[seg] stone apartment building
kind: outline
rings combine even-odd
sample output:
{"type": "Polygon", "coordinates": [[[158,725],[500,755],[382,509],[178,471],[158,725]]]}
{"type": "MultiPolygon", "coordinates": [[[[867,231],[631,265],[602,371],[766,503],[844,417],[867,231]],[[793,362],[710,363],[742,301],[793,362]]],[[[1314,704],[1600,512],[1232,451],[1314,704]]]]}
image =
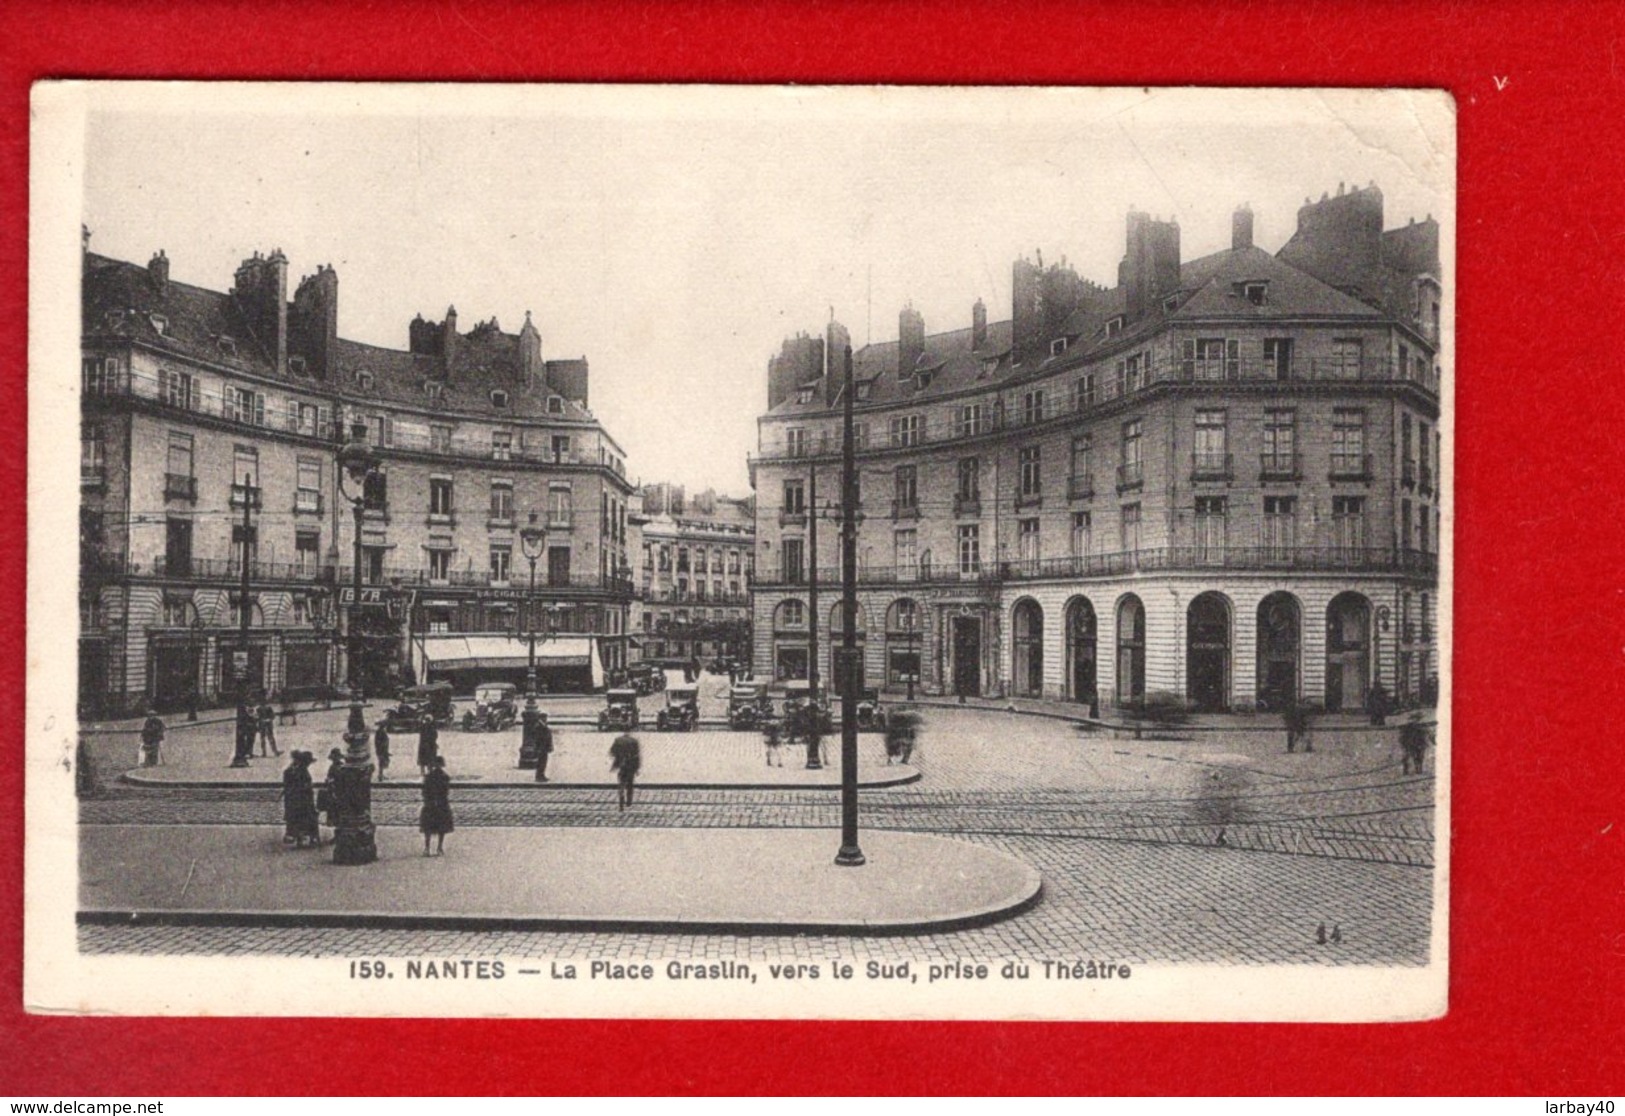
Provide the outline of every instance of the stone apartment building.
{"type": "MultiPolygon", "coordinates": [[[[1274,255],[1254,245],[1251,209],[1234,211],[1230,249],[1182,260],[1179,224],[1131,211],[1116,285],[1104,288],[1041,256],[1014,262],[1011,316],[993,323],[978,299],[966,327],[930,334],[916,309],[901,311],[898,339],[852,352],[861,507],[859,628],[868,685],[899,686],[912,674],[927,692],[1040,696],[1122,707],[1160,691],[1212,711],[1277,706],[1289,698],[1337,709],[1358,708],[1376,684],[1403,702],[1431,694],[1437,674],[1438,557],[1441,529],[1439,230],[1432,217],[1385,230],[1382,193],[1373,184],[1305,201],[1290,240],[1274,255]]],[[[751,470],[758,497],[753,621],[755,670],[787,678],[808,673],[809,622],[818,623],[819,672],[828,681],[841,625],[837,525],[825,522],[811,553],[809,511],[839,494],[842,389],[849,334],[833,319],[822,335],[790,337],[768,365],[768,404],[751,470]],[[809,615],[807,581],[815,562],[821,584],[818,617],[809,615]]]]}
{"type": "Polygon", "coordinates": [[[355,614],[365,688],[375,693],[412,680],[523,677],[530,624],[547,633],[544,674],[560,687],[584,686],[623,663],[632,586],[626,511],[630,491],[621,448],[589,411],[587,360],[543,360],[540,333],[528,314],[518,334],[504,332],[493,318],[463,333],[451,308],[442,321],[413,320],[402,350],[349,341],[338,335],[338,275],[325,265],[300,281],[288,298],[288,262],[278,250],[244,260],[226,292],[173,281],[163,251],[144,267],[90,253],[83,266],[80,696],[89,715],[229,700],[240,690],[314,694],[343,684],[355,536],[352,506],[338,484],[336,450],[360,426],[381,465],[365,485],[361,561],[365,588],[355,614]],[[518,533],[534,514],[545,529],[534,608],[528,595],[529,567],[518,533]],[[240,581],[245,561],[249,576],[247,647],[243,645],[240,581]]]}
{"type": "Polygon", "coordinates": [[[682,486],[664,482],[643,487],[637,495],[642,508],[636,518],[641,531],[641,549],[636,561],[639,613],[637,627],[645,659],[708,659],[717,655],[744,657],[750,638],[750,584],[754,571],[755,498],[733,498],[707,490],[689,496],[682,486]]]}

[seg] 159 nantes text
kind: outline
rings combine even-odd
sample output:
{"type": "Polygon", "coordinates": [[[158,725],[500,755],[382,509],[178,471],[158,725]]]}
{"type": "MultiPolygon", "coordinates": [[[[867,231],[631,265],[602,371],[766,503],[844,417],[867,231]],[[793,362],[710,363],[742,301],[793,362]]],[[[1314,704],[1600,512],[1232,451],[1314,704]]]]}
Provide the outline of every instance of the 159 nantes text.
{"type": "Polygon", "coordinates": [[[399,972],[407,980],[452,982],[502,980],[514,975],[565,981],[611,982],[716,981],[743,983],[831,980],[897,982],[928,985],[973,981],[1070,981],[1125,980],[1131,977],[1130,965],[1096,959],[1050,959],[997,962],[943,961],[792,962],[782,963],[723,961],[697,962],[673,960],[664,962],[577,961],[553,960],[544,967],[523,967],[495,959],[437,958],[389,962],[382,960],[353,960],[348,963],[351,980],[393,980],[399,972]]]}

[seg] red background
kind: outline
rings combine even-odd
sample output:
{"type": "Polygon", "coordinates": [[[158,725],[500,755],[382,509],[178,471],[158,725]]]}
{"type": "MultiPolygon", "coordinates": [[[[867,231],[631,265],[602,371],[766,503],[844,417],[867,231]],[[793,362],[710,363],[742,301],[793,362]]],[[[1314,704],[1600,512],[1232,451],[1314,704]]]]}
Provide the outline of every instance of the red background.
{"type": "Polygon", "coordinates": [[[43,77],[378,79],[1443,86],[1459,101],[1454,834],[1451,1011],[1437,1023],[1375,1026],[718,1023],[124,1020],[27,1017],[21,1013],[21,765],[0,765],[0,894],[7,896],[0,954],[0,1092],[171,1095],[303,1090],[375,1093],[693,1092],[1522,1093],[1571,1096],[1625,1091],[1621,1004],[1625,1002],[1625,811],[1616,710],[1625,651],[1618,468],[1621,253],[1625,132],[1625,16],[1618,5],[1154,2],[1118,5],[899,3],[610,3],[537,8],[505,3],[57,3],[16,0],[0,13],[0,368],[0,469],[9,483],[1,505],[0,720],[18,753],[22,726],[27,198],[29,83],[43,77]],[[342,1075],[309,1077],[294,1068],[343,1067],[342,1075]]]}

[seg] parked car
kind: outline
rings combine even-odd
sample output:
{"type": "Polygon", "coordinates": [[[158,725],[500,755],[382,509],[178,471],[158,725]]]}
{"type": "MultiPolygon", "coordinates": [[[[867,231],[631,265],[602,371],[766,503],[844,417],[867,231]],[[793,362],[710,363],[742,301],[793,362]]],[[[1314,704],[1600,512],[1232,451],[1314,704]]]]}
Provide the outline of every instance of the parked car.
{"type": "Polygon", "coordinates": [[[455,707],[452,700],[452,686],[444,681],[410,687],[402,692],[398,702],[387,710],[385,715],[387,728],[389,732],[403,732],[418,729],[424,714],[428,713],[438,726],[451,725],[455,715],[455,707]]]}
{"type": "Polygon", "coordinates": [[[466,731],[500,731],[517,723],[519,709],[517,697],[517,687],[510,682],[481,683],[474,690],[474,709],[463,713],[462,728],[466,731]]]}
{"type": "Polygon", "coordinates": [[[665,688],[666,682],[664,672],[655,663],[641,662],[632,664],[627,670],[627,686],[633,689],[640,695],[646,696],[660,691],[665,688]]]}
{"type": "Polygon", "coordinates": [[[691,683],[669,685],[666,690],[666,707],[657,714],[657,728],[661,731],[693,731],[698,724],[698,686],[691,683]]]}
{"type": "Polygon", "coordinates": [[[881,703],[878,689],[867,688],[860,691],[856,706],[857,728],[861,731],[884,731],[886,724],[886,713],[881,703]]]}
{"type": "Polygon", "coordinates": [[[764,687],[756,683],[735,684],[730,690],[728,717],[730,728],[738,730],[755,730],[760,728],[771,715],[771,706],[766,697],[764,687]]]}
{"type": "Polygon", "coordinates": [[[600,731],[629,730],[637,727],[639,723],[638,695],[635,690],[628,688],[609,689],[605,694],[606,706],[598,715],[598,727],[600,731]]]}

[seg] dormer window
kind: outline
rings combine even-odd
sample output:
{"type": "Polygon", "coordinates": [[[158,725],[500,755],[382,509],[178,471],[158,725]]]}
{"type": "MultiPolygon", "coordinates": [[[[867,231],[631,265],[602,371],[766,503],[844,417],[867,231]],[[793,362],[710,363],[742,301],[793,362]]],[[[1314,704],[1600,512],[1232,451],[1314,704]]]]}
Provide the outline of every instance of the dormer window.
{"type": "Polygon", "coordinates": [[[357,370],[354,375],[355,382],[359,388],[365,391],[371,389],[373,385],[373,375],[369,371],[361,370],[357,370]]]}
{"type": "Polygon", "coordinates": [[[872,382],[861,382],[856,385],[856,401],[866,401],[870,398],[872,391],[872,382]]]}
{"type": "Polygon", "coordinates": [[[424,387],[426,393],[430,400],[438,402],[442,399],[443,395],[444,384],[439,381],[430,380],[425,382],[424,387]]]}
{"type": "Polygon", "coordinates": [[[1179,297],[1176,295],[1166,298],[1161,305],[1165,313],[1171,313],[1177,310],[1179,305],[1179,297]]]}
{"type": "Polygon", "coordinates": [[[1105,336],[1109,338],[1120,334],[1123,330],[1125,322],[1123,315],[1118,315],[1108,320],[1105,327],[1105,336]]]}
{"type": "Polygon", "coordinates": [[[149,321],[155,331],[160,335],[167,335],[168,321],[166,317],[159,314],[150,314],[149,321]]]}
{"type": "Polygon", "coordinates": [[[125,315],[123,311],[115,310],[111,310],[106,312],[104,319],[105,328],[112,330],[116,330],[122,323],[125,315]]]}
{"type": "Polygon", "coordinates": [[[916,373],[915,380],[915,386],[916,390],[922,390],[930,385],[933,375],[933,370],[921,370],[916,373]]]}
{"type": "Polygon", "coordinates": [[[497,408],[504,409],[508,407],[509,403],[509,397],[507,392],[502,390],[493,390],[490,394],[490,398],[492,406],[497,408]]]}
{"type": "Polygon", "coordinates": [[[1052,340],[1050,347],[1050,354],[1052,357],[1061,355],[1067,350],[1069,342],[1065,337],[1052,340]]]}
{"type": "Polygon", "coordinates": [[[289,357],[288,365],[290,373],[296,376],[303,377],[307,375],[307,365],[304,357],[289,357]]]}
{"type": "Polygon", "coordinates": [[[234,339],[226,335],[221,335],[217,340],[218,346],[222,353],[233,356],[236,355],[236,347],[234,339]]]}
{"type": "Polygon", "coordinates": [[[564,401],[562,397],[554,395],[549,397],[547,401],[547,413],[554,415],[562,415],[564,412],[564,401]]]}
{"type": "Polygon", "coordinates": [[[1243,299],[1251,305],[1258,306],[1265,305],[1267,300],[1267,281],[1254,281],[1240,284],[1240,292],[1243,299]]]}
{"type": "Polygon", "coordinates": [[[809,404],[813,401],[814,395],[814,388],[809,386],[798,389],[797,396],[797,402],[800,404],[809,404]]]}

